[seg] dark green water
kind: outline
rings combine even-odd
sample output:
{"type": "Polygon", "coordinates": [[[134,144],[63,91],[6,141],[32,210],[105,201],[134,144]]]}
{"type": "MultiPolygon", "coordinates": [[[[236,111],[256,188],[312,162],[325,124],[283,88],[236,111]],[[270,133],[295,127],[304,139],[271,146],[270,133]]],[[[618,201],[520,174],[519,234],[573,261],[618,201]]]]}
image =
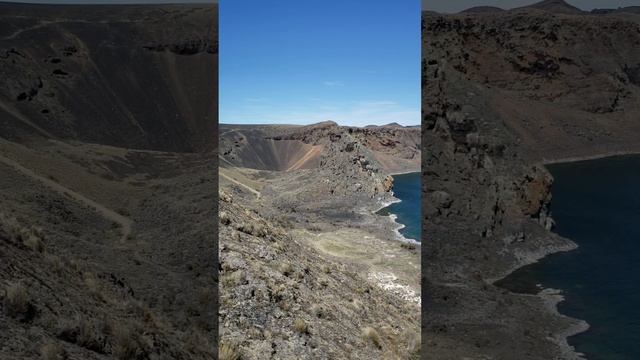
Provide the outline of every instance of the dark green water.
{"type": "Polygon", "coordinates": [[[405,226],[399,231],[402,236],[407,239],[411,239],[419,242],[421,238],[421,174],[418,172],[404,174],[394,175],[394,184],[393,189],[395,197],[402,201],[394,203],[380,210],[377,214],[388,215],[392,214],[396,216],[396,222],[405,226]]]}
{"type": "Polygon", "coordinates": [[[594,160],[553,165],[548,167],[554,178],[552,212],[557,225],[554,231],[578,243],[579,249],[569,252],[550,255],[539,262],[520,269],[498,284],[515,292],[537,292],[536,283],[546,288],[562,289],[565,300],[559,304],[559,312],[586,321],[591,325],[589,330],[568,339],[569,343],[592,360],[635,360],[640,358],[640,156],[621,156],[594,160]]]}

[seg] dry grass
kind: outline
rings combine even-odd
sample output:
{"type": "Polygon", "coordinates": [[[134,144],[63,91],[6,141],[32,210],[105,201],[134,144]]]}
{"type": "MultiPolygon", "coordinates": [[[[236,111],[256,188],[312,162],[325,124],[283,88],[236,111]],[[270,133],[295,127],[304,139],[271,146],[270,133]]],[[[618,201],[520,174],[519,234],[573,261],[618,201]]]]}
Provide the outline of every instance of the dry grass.
{"type": "Polygon", "coordinates": [[[73,319],[61,319],[58,325],[57,333],[57,337],[62,340],[76,344],[87,349],[101,353],[105,352],[106,339],[105,334],[105,324],[99,322],[94,318],[85,318],[77,314],[73,319]]]}
{"type": "Polygon", "coordinates": [[[44,252],[43,234],[42,229],[36,227],[30,228],[20,225],[16,218],[0,212],[0,228],[14,243],[21,243],[33,251],[40,253],[44,252]]]}
{"type": "Polygon", "coordinates": [[[223,286],[227,287],[231,287],[240,285],[246,283],[246,277],[243,271],[242,270],[238,270],[233,272],[232,273],[223,275],[220,280],[223,286]]]}
{"type": "Polygon", "coordinates": [[[321,270],[322,272],[326,274],[330,274],[332,271],[332,267],[330,265],[324,264],[326,265],[322,265],[321,270]]]}
{"type": "Polygon", "coordinates": [[[98,300],[103,301],[104,299],[98,280],[94,274],[90,272],[83,273],[83,275],[85,286],[87,287],[89,294],[98,300]]]}
{"type": "Polygon", "coordinates": [[[240,358],[240,353],[238,350],[237,346],[225,342],[221,342],[218,351],[219,360],[239,360],[240,358]]]}
{"type": "Polygon", "coordinates": [[[382,341],[378,331],[371,327],[366,327],[362,329],[362,334],[363,338],[372,342],[378,349],[382,349],[382,341]]]}
{"type": "Polygon", "coordinates": [[[259,223],[247,222],[249,223],[245,223],[237,225],[236,229],[239,231],[258,237],[265,237],[269,234],[267,229],[263,224],[259,223]]]}
{"type": "Polygon", "coordinates": [[[291,264],[289,263],[281,263],[279,267],[279,270],[283,275],[288,276],[292,274],[293,272],[293,268],[291,264]]]}
{"type": "Polygon", "coordinates": [[[229,215],[226,211],[221,211],[219,214],[219,218],[221,224],[228,225],[231,223],[231,219],[229,215]]]}
{"type": "Polygon", "coordinates": [[[52,341],[49,341],[43,345],[40,349],[40,353],[43,360],[64,360],[68,358],[68,354],[61,346],[56,343],[52,341]]]}
{"type": "Polygon", "coordinates": [[[116,324],[112,329],[114,337],[114,341],[112,353],[115,358],[122,360],[137,359],[145,356],[147,352],[142,343],[138,332],[132,330],[129,326],[121,324],[116,324]]]}
{"type": "Polygon", "coordinates": [[[29,299],[27,291],[24,285],[20,283],[11,283],[6,287],[3,302],[3,306],[6,313],[10,316],[14,317],[25,314],[29,311],[29,299]]]}
{"type": "Polygon", "coordinates": [[[308,333],[308,328],[307,323],[303,320],[299,318],[298,318],[294,320],[293,325],[294,330],[298,332],[299,333],[304,334],[308,333]]]}
{"type": "Polygon", "coordinates": [[[31,233],[24,236],[23,237],[23,244],[33,251],[40,253],[44,252],[44,245],[42,241],[39,237],[34,234],[31,233]]]}
{"type": "Polygon", "coordinates": [[[47,253],[46,255],[45,253],[45,261],[50,265],[52,269],[55,273],[61,273],[64,267],[64,264],[62,260],[59,256],[52,254],[47,253]]]}

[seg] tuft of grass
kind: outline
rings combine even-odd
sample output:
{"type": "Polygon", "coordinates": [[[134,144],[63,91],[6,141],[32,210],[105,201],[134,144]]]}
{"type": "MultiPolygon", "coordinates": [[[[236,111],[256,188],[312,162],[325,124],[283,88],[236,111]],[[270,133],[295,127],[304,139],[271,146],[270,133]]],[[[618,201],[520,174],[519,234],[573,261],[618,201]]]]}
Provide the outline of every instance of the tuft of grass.
{"type": "Polygon", "coordinates": [[[52,341],[49,341],[43,345],[40,349],[40,353],[43,360],[64,360],[68,358],[68,354],[61,346],[56,343],[52,341]]]}
{"type": "Polygon", "coordinates": [[[49,253],[45,254],[45,261],[51,266],[52,270],[56,273],[60,273],[64,267],[64,264],[62,260],[59,256],[52,254],[49,253]]]}
{"type": "Polygon", "coordinates": [[[73,319],[61,319],[57,327],[57,337],[62,340],[73,343],[90,350],[100,353],[104,353],[106,345],[105,332],[105,328],[104,324],[98,324],[96,318],[85,318],[77,314],[73,319]]]}
{"type": "Polygon", "coordinates": [[[219,360],[239,360],[240,358],[240,354],[238,350],[237,346],[225,342],[221,342],[218,351],[219,360]]]}
{"type": "Polygon", "coordinates": [[[243,271],[242,270],[238,270],[228,274],[226,274],[221,277],[221,282],[223,286],[227,287],[231,287],[239,285],[246,283],[246,277],[243,271]]]}
{"type": "Polygon", "coordinates": [[[363,338],[372,342],[378,349],[382,349],[382,341],[378,331],[371,327],[366,327],[362,329],[362,334],[363,338]]]}
{"type": "Polygon", "coordinates": [[[292,274],[293,272],[293,268],[291,264],[289,263],[283,262],[285,263],[281,263],[279,267],[279,270],[283,275],[288,276],[292,274]]]}
{"type": "Polygon", "coordinates": [[[331,266],[326,264],[324,265],[322,265],[321,269],[323,273],[328,274],[330,274],[332,271],[331,266]]]}
{"type": "Polygon", "coordinates": [[[226,211],[221,211],[219,214],[219,219],[221,223],[225,225],[229,225],[231,223],[231,219],[229,215],[226,211]]]}
{"type": "Polygon", "coordinates": [[[20,283],[10,283],[5,290],[5,294],[3,302],[3,306],[7,315],[14,317],[26,314],[29,310],[30,304],[28,295],[25,286],[20,283]]]}
{"type": "Polygon", "coordinates": [[[116,323],[112,330],[114,337],[113,355],[117,359],[124,360],[144,358],[146,355],[147,351],[141,342],[138,332],[133,332],[129,326],[116,323]]]}
{"type": "Polygon", "coordinates": [[[23,244],[33,251],[40,253],[43,253],[44,249],[44,245],[41,239],[36,235],[32,233],[30,233],[24,236],[23,237],[23,244]]]}
{"type": "Polygon", "coordinates": [[[304,334],[308,333],[308,327],[305,321],[299,318],[298,318],[294,320],[293,325],[294,330],[298,332],[299,333],[304,334]]]}

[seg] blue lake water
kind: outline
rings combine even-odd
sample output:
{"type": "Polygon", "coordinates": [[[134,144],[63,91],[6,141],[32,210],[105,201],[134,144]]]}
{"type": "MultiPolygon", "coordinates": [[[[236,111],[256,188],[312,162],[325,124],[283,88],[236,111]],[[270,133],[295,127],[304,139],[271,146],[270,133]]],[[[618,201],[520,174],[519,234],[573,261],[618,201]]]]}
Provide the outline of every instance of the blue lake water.
{"type": "Polygon", "coordinates": [[[554,177],[552,211],[556,224],[554,231],[578,244],[579,248],[573,251],[551,255],[534,264],[521,268],[497,284],[517,292],[537,292],[536,284],[540,283],[543,287],[561,289],[566,300],[559,304],[559,311],[564,314],[587,321],[591,327],[588,331],[569,338],[569,343],[591,360],[631,360],[640,359],[640,156],[620,156],[601,159],[552,165],[547,167],[554,177]]]}
{"type": "Polygon", "coordinates": [[[399,230],[402,236],[408,239],[412,239],[419,242],[421,238],[421,172],[415,172],[413,173],[401,174],[393,176],[394,180],[393,186],[394,196],[402,201],[394,203],[380,210],[377,214],[386,215],[393,214],[397,216],[396,221],[406,227],[399,230]]]}

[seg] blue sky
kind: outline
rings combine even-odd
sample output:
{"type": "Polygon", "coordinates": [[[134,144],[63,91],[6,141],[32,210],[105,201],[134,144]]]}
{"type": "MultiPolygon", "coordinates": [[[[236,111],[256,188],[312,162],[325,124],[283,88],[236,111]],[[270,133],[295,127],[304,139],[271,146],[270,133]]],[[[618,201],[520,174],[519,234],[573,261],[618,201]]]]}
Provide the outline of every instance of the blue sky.
{"type": "Polygon", "coordinates": [[[220,123],[253,123],[308,124],[331,119],[343,125],[359,126],[397,122],[404,125],[420,125],[420,0],[391,1],[387,0],[221,0],[220,6],[220,123]]]}

